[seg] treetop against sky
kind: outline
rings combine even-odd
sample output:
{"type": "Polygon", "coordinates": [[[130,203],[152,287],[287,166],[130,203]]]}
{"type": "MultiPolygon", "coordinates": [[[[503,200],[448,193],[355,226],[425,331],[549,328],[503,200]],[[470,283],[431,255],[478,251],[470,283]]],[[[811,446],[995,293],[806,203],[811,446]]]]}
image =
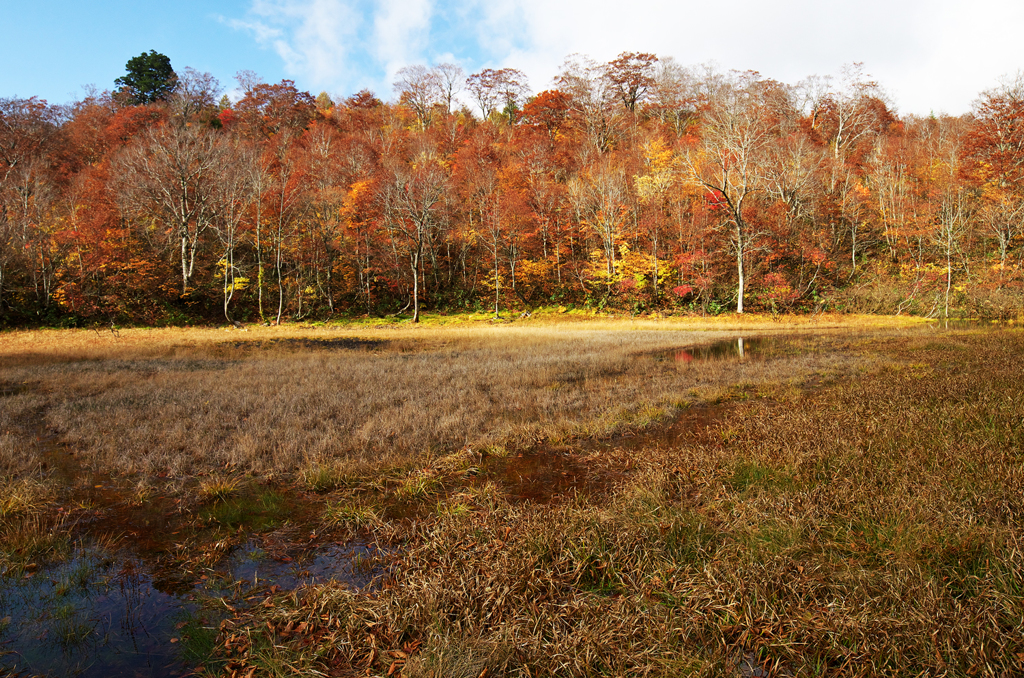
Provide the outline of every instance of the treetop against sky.
{"type": "Polygon", "coordinates": [[[1015,34],[1024,23],[1024,4],[1010,0],[865,0],[855,3],[825,3],[797,0],[769,3],[735,0],[724,13],[703,2],[658,0],[624,4],[607,0],[513,0],[496,4],[462,0],[228,0],[214,4],[192,0],[155,5],[118,0],[97,4],[62,1],[37,3],[8,3],[0,15],[8,29],[0,48],[0,98],[38,96],[56,104],[82,98],[88,85],[110,90],[130,57],[152,50],[168,55],[177,68],[189,66],[231,85],[237,72],[250,69],[268,82],[291,78],[299,89],[345,96],[367,87],[388,99],[398,69],[415,64],[456,63],[469,74],[487,68],[517,68],[527,76],[534,91],[546,90],[568,53],[584,53],[603,63],[628,50],[671,56],[684,64],[715,62],[723,69],[754,70],[780,81],[794,83],[810,75],[837,74],[843,64],[859,62],[886,88],[900,114],[965,113],[979,93],[1022,67],[1024,47],[1015,34]]]}

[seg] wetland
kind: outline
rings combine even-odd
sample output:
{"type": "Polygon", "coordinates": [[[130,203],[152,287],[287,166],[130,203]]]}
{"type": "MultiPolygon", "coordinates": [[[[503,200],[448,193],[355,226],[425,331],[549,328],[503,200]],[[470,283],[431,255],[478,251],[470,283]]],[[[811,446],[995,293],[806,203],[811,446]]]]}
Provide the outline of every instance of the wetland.
{"type": "Polygon", "coordinates": [[[255,328],[248,333],[213,330],[122,330],[120,336],[44,331],[7,334],[0,350],[0,453],[6,485],[0,503],[0,668],[22,676],[339,675],[899,675],[926,672],[1010,674],[1020,669],[1024,580],[1020,563],[1024,338],[1014,327],[940,329],[917,324],[840,319],[786,323],[748,319],[699,323],[605,321],[432,328],[255,328]]]}

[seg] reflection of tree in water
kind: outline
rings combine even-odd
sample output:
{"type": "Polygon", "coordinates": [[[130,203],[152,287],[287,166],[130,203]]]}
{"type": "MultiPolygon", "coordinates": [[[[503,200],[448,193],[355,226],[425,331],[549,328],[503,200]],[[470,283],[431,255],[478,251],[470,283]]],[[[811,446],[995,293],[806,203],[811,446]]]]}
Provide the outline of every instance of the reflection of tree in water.
{"type": "Polygon", "coordinates": [[[758,357],[764,357],[764,353],[768,346],[763,340],[745,340],[742,336],[735,339],[702,346],[692,347],[685,350],[681,350],[673,352],[673,361],[688,364],[694,362],[753,358],[758,357]]]}
{"type": "Polygon", "coordinates": [[[124,604],[124,614],[120,623],[121,630],[131,639],[133,647],[138,651],[137,640],[137,632],[141,631],[145,635],[149,635],[142,618],[143,605],[148,597],[149,585],[134,560],[127,560],[122,566],[116,577],[124,604]]]}

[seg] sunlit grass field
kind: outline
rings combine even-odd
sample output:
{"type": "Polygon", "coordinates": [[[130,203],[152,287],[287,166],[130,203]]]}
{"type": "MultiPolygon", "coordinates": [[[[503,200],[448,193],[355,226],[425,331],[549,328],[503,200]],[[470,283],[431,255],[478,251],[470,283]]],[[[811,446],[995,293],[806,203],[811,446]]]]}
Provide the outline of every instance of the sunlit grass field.
{"type": "MultiPolygon", "coordinates": [[[[111,473],[186,474],[218,467],[279,474],[326,461],[376,464],[421,459],[468,447],[520,447],[538,442],[604,435],[650,424],[689,404],[721,398],[731,390],[763,383],[798,382],[809,375],[850,368],[848,358],[811,352],[761,364],[704,363],[691,365],[655,360],[657,353],[732,337],[741,327],[750,337],[780,329],[780,323],[752,317],[741,321],[548,321],[356,328],[250,327],[244,332],[215,329],[126,329],[117,331],[49,331],[6,334],[0,348],[0,381],[10,394],[0,404],[9,421],[54,432],[81,453],[83,462],[111,473]]],[[[11,471],[31,468],[35,460],[13,441],[18,432],[5,434],[0,460],[11,471]]],[[[833,335],[825,321],[810,326],[824,337],[833,335]]]]}
{"type": "MultiPolygon", "coordinates": [[[[430,325],[187,329],[9,333],[0,341],[0,451],[7,478],[0,508],[7,566],[60,555],[75,527],[60,517],[61,491],[38,443],[41,435],[68,447],[80,462],[133,489],[140,503],[157,494],[176,496],[207,522],[252,482],[304,488],[318,512],[319,529],[379,543],[391,555],[373,591],[357,591],[340,584],[264,593],[258,606],[233,605],[205,656],[209,675],[550,676],[1019,675],[1024,669],[1024,334],[1013,328],[942,332],[913,322],[857,318],[575,319],[540,317],[500,325],[481,321],[430,325]],[[742,336],[751,341],[780,334],[792,340],[762,343],[757,357],[690,360],[687,348],[742,336]],[[514,487],[513,473],[531,474],[537,457],[556,461],[549,491],[514,487]]],[[[196,544],[210,558],[217,548],[196,544]]]]}

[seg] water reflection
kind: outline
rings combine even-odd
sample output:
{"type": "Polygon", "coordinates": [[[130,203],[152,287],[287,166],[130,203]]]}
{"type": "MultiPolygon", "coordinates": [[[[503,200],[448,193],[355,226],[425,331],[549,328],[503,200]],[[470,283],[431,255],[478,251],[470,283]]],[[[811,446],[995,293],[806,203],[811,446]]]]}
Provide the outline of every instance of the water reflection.
{"type": "Polygon", "coordinates": [[[971,319],[957,318],[949,318],[945,319],[939,319],[927,325],[933,329],[950,330],[989,329],[994,329],[1006,327],[1013,327],[1016,323],[1012,320],[971,319]]]}
{"type": "Polygon", "coordinates": [[[189,601],[157,591],[143,563],[128,555],[106,553],[99,549],[81,549],[68,561],[19,580],[6,579],[0,592],[0,614],[5,622],[0,634],[0,645],[3,649],[0,668],[14,675],[94,677],[98,678],[117,675],[180,676],[187,671],[170,639],[181,616],[195,610],[189,601]]]}
{"type": "Polygon", "coordinates": [[[226,575],[226,581],[245,582],[254,587],[262,583],[276,585],[283,589],[291,589],[330,582],[343,583],[353,588],[360,589],[368,586],[381,572],[380,563],[385,556],[372,544],[359,539],[348,542],[327,544],[314,549],[288,554],[281,552],[276,553],[259,540],[252,539],[233,551],[218,570],[226,575]]]}
{"type": "Polygon", "coordinates": [[[710,361],[735,360],[743,360],[749,358],[760,358],[768,347],[776,347],[780,340],[775,338],[765,338],[747,339],[742,336],[737,338],[685,349],[673,352],[673,358],[675,362],[686,363],[710,361]]]}
{"type": "Polygon", "coordinates": [[[0,675],[106,678],[110,676],[141,676],[167,678],[186,675],[191,671],[181,649],[187,640],[182,631],[188,620],[204,613],[197,600],[242,594],[273,584],[285,590],[332,581],[363,589],[384,572],[382,561],[387,557],[366,541],[304,545],[274,543],[254,538],[233,549],[211,573],[186,586],[168,589],[158,583],[166,578],[168,565],[151,562],[129,552],[79,545],[68,561],[21,576],[6,575],[0,579],[0,675]]]}

